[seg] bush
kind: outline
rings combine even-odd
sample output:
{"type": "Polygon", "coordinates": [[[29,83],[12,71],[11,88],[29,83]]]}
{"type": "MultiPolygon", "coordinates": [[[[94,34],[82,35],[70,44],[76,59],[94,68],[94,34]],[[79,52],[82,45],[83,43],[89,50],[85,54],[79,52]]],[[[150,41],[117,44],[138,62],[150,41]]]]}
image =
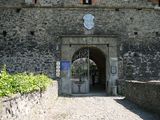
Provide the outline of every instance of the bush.
{"type": "Polygon", "coordinates": [[[0,97],[7,96],[12,96],[10,95],[18,93],[22,94],[31,92],[41,90],[47,89],[46,88],[50,83],[51,85],[52,80],[46,76],[42,74],[43,75],[35,75],[32,73],[29,74],[25,73],[20,73],[14,74],[12,75],[7,72],[5,68],[5,66],[1,72],[0,77],[0,97]]]}

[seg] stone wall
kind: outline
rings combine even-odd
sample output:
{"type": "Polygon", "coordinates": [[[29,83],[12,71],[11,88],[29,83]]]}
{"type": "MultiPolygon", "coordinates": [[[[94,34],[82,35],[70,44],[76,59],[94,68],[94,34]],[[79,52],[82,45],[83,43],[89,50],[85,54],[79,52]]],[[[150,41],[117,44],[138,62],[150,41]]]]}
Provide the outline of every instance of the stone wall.
{"type": "Polygon", "coordinates": [[[120,8],[124,7],[128,8],[129,7],[144,7],[153,8],[154,5],[153,5],[151,1],[147,0],[94,0],[93,4],[91,5],[93,6],[89,5],[83,5],[81,1],[82,0],[37,0],[37,1],[36,5],[34,0],[11,0],[13,1],[5,0],[1,0],[0,2],[0,6],[14,7],[25,6],[41,6],[45,7],[58,6],[68,6],[72,7],[74,6],[79,7],[77,6],[82,7],[89,7],[96,6],[103,7],[101,6],[106,7],[120,7],[120,8]]]}
{"type": "Polygon", "coordinates": [[[128,91],[124,94],[126,94],[126,98],[131,101],[146,109],[156,112],[160,114],[160,81],[152,81],[146,82],[130,81],[126,81],[126,91],[128,91]]]}
{"type": "Polygon", "coordinates": [[[12,73],[13,72],[17,71],[18,72],[33,72],[42,73],[42,72],[49,75],[52,79],[55,75],[55,71],[54,62],[56,58],[60,58],[60,49],[58,46],[60,41],[58,41],[57,35],[60,31],[60,29],[58,21],[58,11],[50,10],[49,11],[38,9],[40,10],[34,9],[0,9],[1,13],[4,14],[0,17],[1,21],[0,38],[0,60],[1,68],[5,63],[8,67],[7,70],[12,73]],[[41,15],[41,11],[43,11],[42,13],[41,15]],[[51,16],[48,14],[52,14],[51,16]]]}
{"type": "Polygon", "coordinates": [[[0,0],[0,7],[3,7],[1,6],[6,7],[19,7],[23,5],[24,5],[24,0],[0,0]]]}
{"type": "Polygon", "coordinates": [[[54,61],[61,58],[60,54],[61,50],[61,35],[100,35],[115,34],[119,36],[118,42],[118,46],[119,67],[120,65],[119,72],[120,72],[119,77],[122,79],[135,79],[139,80],[144,79],[159,79],[160,75],[160,69],[158,65],[160,61],[160,51],[159,47],[160,43],[160,21],[160,12],[153,10],[121,9],[117,11],[113,9],[97,8],[67,8],[23,8],[19,9],[9,8],[0,9],[0,52],[0,66],[7,65],[7,70],[10,72],[25,72],[23,71],[32,72],[45,73],[54,79],[55,73],[54,61]],[[88,13],[92,13],[95,17],[95,26],[93,30],[89,31],[86,30],[83,25],[83,16],[88,13]]]}
{"type": "MultiPolygon", "coordinates": [[[[160,63],[160,18],[160,11],[154,9],[147,5],[147,0],[140,0],[135,2],[135,0],[129,0],[131,1],[122,0],[127,4],[121,4],[120,0],[109,0],[99,1],[99,3],[104,2],[110,6],[103,7],[101,6],[97,7],[91,6],[93,7],[86,6],[82,7],[74,6],[75,0],[68,0],[64,1],[66,6],[56,7],[39,7],[33,6],[28,7],[24,6],[20,7],[1,7],[0,10],[0,69],[5,63],[7,66],[7,70],[12,73],[15,72],[25,72],[44,73],[48,75],[53,78],[55,77],[55,66],[54,62],[61,59],[61,51],[62,35],[84,35],[88,36],[97,35],[117,35],[118,39],[117,43],[119,63],[119,79],[134,79],[138,80],[155,79],[160,79],[160,67],[156,65],[160,63]],[[83,22],[83,16],[88,13],[92,13],[95,17],[94,21],[95,27],[90,31],[84,28],[83,22]],[[143,5],[147,7],[142,9],[142,6],[135,7],[134,4],[138,5],[143,5]],[[116,5],[122,6],[117,9],[116,5]]],[[[52,1],[54,3],[56,4],[56,1],[52,1]]],[[[44,2],[43,0],[38,2],[44,2]]]]}
{"type": "Polygon", "coordinates": [[[17,95],[14,97],[8,98],[4,98],[0,100],[0,116],[1,120],[38,120],[39,118],[44,119],[45,119],[46,114],[48,109],[52,106],[53,108],[53,105],[56,100],[58,96],[58,87],[57,82],[53,82],[53,84],[49,87],[48,87],[46,91],[40,92],[40,91],[27,94],[21,95],[17,95]]]}
{"type": "MultiPolygon", "coordinates": [[[[106,7],[104,6],[111,7],[121,7],[119,8],[123,7],[127,7],[125,8],[130,7],[153,7],[153,6],[150,1],[149,3],[147,0],[93,0],[96,1],[92,4],[95,6],[99,6],[103,7],[101,6],[106,7]]],[[[64,6],[85,6],[82,4],[81,3],[80,1],[82,0],[64,0],[64,6]]]]}

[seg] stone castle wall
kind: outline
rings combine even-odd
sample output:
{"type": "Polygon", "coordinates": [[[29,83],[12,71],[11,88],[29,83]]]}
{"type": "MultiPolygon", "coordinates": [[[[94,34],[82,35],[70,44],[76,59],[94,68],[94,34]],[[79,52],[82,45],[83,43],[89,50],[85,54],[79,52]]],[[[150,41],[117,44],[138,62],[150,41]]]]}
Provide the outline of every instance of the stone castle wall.
{"type": "MultiPolygon", "coordinates": [[[[126,2],[126,8],[124,8],[121,3],[115,0],[106,3],[113,7],[88,7],[86,6],[82,7],[78,6],[72,7],[67,6],[70,2],[65,1],[64,7],[17,7],[13,8],[1,7],[0,10],[0,59],[1,68],[5,63],[7,66],[7,70],[10,72],[23,72],[23,71],[40,73],[42,72],[47,74],[54,79],[55,75],[55,68],[54,64],[55,60],[59,60],[61,57],[61,35],[103,35],[114,34],[118,35],[118,41],[119,74],[119,78],[124,79],[135,79],[139,80],[152,79],[159,79],[160,75],[160,67],[157,65],[160,64],[160,51],[159,47],[160,43],[160,11],[153,9],[151,3],[140,1],[134,1],[134,4],[143,5],[147,8],[140,9],[143,7],[138,5],[137,8],[130,2],[126,2]],[[83,25],[83,16],[88,13],[92,13],[95,17],[95,27],[90,31],[86,30],[83,25]],[[116,5],[122,6],[117,9],[116,5]],[[134,6],[133,8],[129,6],[128,5],[134,6]],[[140,4],[138,3],[143,2],[140,4]]],[[[75,3],[72,1],[73,5],[75,3]]]]}
{"type": "Polygon", "coordinates": [[[126,91],[128,91],[124,94],[126,94],[126,98],[131,101],[134,102],[140,106],[144,108],[160,114],[160,81],[154,82],[156,81],[145,82],[131,81],[127,81],[125,87],[126,85],[126,91]]]}
{"type": "MultiPolygon", "coordinates": [[[[82,4],[82,0],[37,0],[36,4],[35,5],[35,0],[14,0],[10,1],[2,0],[0,2],[0,6],[11,6],[9,7],[25,6],[31,5],[38,6],[83,6],[81,7],[85,6],[82,4]]],[[[117,7],[153,7],[154,4],[155,6],[154,2],[152,2],[149,0],[93,0],[92,5],[95,6],[101,6],[106,7],[104,6],[110,7],[114,7],[112,6],[117,7]]]]}
{"type": "MultiPolygon", "coordinates": [[[[152,7],[152,3],[147,1],[148,0],[93,0],[93,5],[96,6],[101,6],[106,7],[104,6],[111,7],[152,7]]],[[[70,5],[75,6],[80,6],[82,5],[80,1],[82,0],[75,0],[77,1],[73,0],[64,0],[64,6],[72,6],[70,5]]]]}
{"type": "Polygon", "coordinates": [[[24,4],[24,0],[0,0],[0,7],[6,7],[13,6],[11,7],[22,6],[24,4]]]}

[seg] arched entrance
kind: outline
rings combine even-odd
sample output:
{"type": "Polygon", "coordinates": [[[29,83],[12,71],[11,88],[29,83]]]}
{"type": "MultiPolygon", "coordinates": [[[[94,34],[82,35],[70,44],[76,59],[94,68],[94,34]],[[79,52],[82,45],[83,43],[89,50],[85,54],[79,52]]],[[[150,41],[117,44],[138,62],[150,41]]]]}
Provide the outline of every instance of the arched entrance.
{"type": "Polygon", "coordinates": [[[118,78],[118,69],[117,48],[117,43],[118,37],[113,35],[71,35],[67,36],[63,35],[65,36],[61,36],[62,41],[61,52],[61,60],[60,60],[62,68],[60,72],[61,72],[59,84],[59,88],[60,94],[68,94],[70,95],[79,91],[83,93],[88,93],[98,89],[98,85],[101,90],[105,91],[106,94],[111,95],[113,94],[113,90],[115,90],[116,86],[116,81],[118,78]],[[78,75],[75,77],[72,76],[72,68],[73,62],[77,60],[80,61],[77,59],[81,59],[82,62],[80,70],[84,69],[83,72],[78,75]],[[87,62],[86,66],[83,61],[87,62]],[[73,78],[74,80],[76,82],[73,82],[73,78]],[[93,65],[89,64],[93,63],[93,65]],[[87,69],[83,68],[87,67],[87,69]],[[86,77],[84,76],[86,73],[86,77]],[[86,82],[85,84],[82,82],[86,82]],[[92,68],[89,67],[92,66],[92,68]]]}
{"type": "Polygon", "coordinates": [[[95,47],[82,47],[73,54],[72,59],[71,79],[72,81],[72,93],[81,93],[98,92],[104,92],[106,88],[106,58],[104,53],[99,49],[95,47]]]}

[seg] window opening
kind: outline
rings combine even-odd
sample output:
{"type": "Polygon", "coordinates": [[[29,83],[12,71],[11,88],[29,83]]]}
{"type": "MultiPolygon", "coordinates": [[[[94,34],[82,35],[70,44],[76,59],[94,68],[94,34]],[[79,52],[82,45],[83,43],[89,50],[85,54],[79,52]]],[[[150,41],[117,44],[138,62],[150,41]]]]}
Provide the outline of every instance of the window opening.
{"type": "Polygon", "coordinates": [[[92,0],[83,0],[83,4],[92,4],[92,0]]]}
{"type": "Polygon", "coordinates": [[[37,0],[33,1],[36,3],[34,4],[37,4],[37,0]]]}

